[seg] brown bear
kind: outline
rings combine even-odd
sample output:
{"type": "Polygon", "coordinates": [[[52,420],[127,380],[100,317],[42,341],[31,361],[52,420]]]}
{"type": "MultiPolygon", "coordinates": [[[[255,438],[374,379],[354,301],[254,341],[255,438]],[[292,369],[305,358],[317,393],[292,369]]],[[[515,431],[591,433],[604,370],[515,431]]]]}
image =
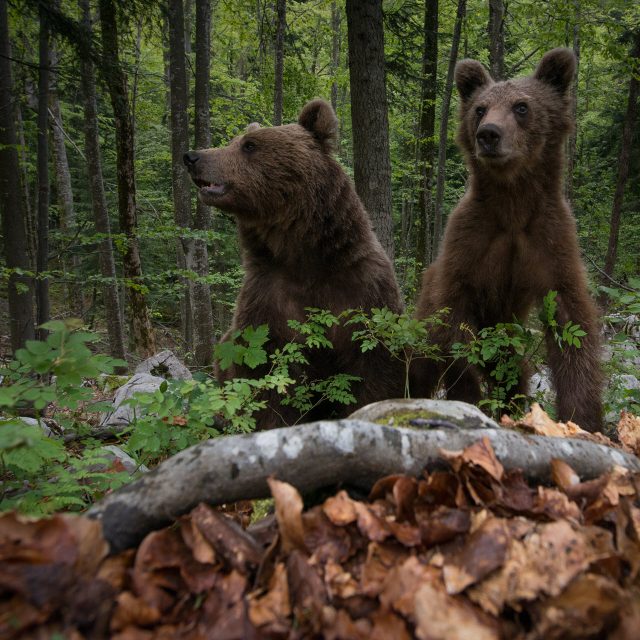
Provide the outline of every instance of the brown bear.
{"type": "MultiPolygon", "coordinates": [[[[545,340],[556,393],[558,419],[573,421],[592,431],[601,427],[601,385],[599,322],[596,307],[587,290],[586,272],[580,257],[575,222],[563,192],[564,144],[572,125],[569,104],[569,88],[575,72],[575,57],[571,50],[560,48],[546,52],[532,76],[495,83],[480,62],[462,59],[456,66],[455,79],[461,102],[457,142],[465,157],[470,173],[467,191],[449,218],[438,258],[424,273],[416,314],[421,318],[447,306],[450,310],[446,326],[434,336],[445,354],[454,342],[464,342],[467,334],[461,322],[475,331],[501,322],[524,321],[533,305],[540,302],[551,289],[557,292],[557,320],[561,325],[570,320],[587,332],[580,347],[558,346],[550,331],[545,340]]],[[[412,393],[430,395],[443,378],[448,397],[476,403],[480,398],[479,371],[459,361],[449,366],[424,366],[413,373],[412,393]]],[[[513,393],[526,393],[527,376],[523,371],[519,386],[513,393]]]]}
{"type": "MultiPolygon", "coordinates": [[[[305,321],[305,308],[327,309],[336,314],[348,308],[367,310],[381,306],[401,313],[403,305],[392,265],[372,229],[369,218],[349,178],[332,155],[337,132],[337,118],[328,102],[318,99],[307,103],[295,124],[266,128],[254,124],[223,148],[187,152],[184,159],[202,202],[235,215],[242,252],[244,279],[237,300],[230,332],[250,326],[269,325],[269,350],[279,348],[296,337],[286,322],[290,319],[305,321]]],[[[348,410],[376,400],[403,395],[403,368],[379,348],[363,354],[352,338],[353,327],[336,326],[327,333],[334,350],[316,350],[309,354],[309,365],[303,372],[310,379],[321,379],[342,372],[364,378],[351,389],[357,400],[348,410]]],[[[291,407],[283,406],[275,391],[267,399],[268,409],[258,415],[258,427],[269,428],[293,423],[301,417],[291,407]]],[[[219,374],[220,379],[263,376],[266,368],[251,369],[235,365],[219,374]]],[[[306,418],[325,417],[335,408],[325,407],[306,418]]]]}

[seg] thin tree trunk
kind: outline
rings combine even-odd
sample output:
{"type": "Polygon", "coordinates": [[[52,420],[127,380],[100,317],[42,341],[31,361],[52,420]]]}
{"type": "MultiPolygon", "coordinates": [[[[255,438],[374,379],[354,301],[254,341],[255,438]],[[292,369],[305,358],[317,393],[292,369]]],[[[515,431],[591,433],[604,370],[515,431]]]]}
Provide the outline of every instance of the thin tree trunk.
{"type": "Polygon", "coordinates": [[[332,50],[331,59],[331,72],[333,79],[331,87],[331,104],[334,111],[337,112],[338,98],[338,85],[337,76],[340,63],[340,40],[341,18],[340,10],[338,9],[337,2],[333,0],[331,7],[332,50]]]}
{"type": "MultiPolygon", "coordinates": [[[[41,6],[40,11],[39,44],[38,101],[37,125],[38,123],[37,147],[38,204],[37,209],[37,249],[36,270],[37,274],[36,289],[37,324],[41,325],[47,322],[50,318],[49,279],[43,275],[48,269],[49,235],[49,184],[48,161],[48,103],[50,76],[50,55],[49,44],[50,35],[45,10],[41,6]]],[[[47,330],[39,327],[36,333],[41,340],[47,336],[47,330]]]]}
{"type": "Polygon", "coordinates": [[[417,161],[420,178],[418,189],[418,209],[416,221],[416,231],[417,235],[415,259],[417,272],[431,261],[431,232],[432,194],[435,171],[435,126],[437,83],[438,31],[438,0],[425,0],[424,19],[424,41],[422,65],[422,79],[419,127],[417,145],[417,161]]]}
{"type": "MultiPolygon", "coordinates": [[[[191,221],[190,179],[184,166],[183,155],[189,147],[188,122],[188,97],[185,59],[183,0],[168,0],[170,77],[172,182],[174,213],[175,222],[179,229],[188,229],[191,221]]],[[[193,340],[192,289],[191,280],[181,276],[183,295],[181,302],[181,329],[187,351],[191,352],[193,348],[193,340]]],[[[192,241],[181,236],[176,242],[177,262],[178,269],[184,272],[191,268],[192,241]]]]}
{"type": "MultiPolygon", "coordinates": [[[[207,148],[211,147],[210,118],[209,114],[210,96],[209,77],[210,65],[211,27],[211,0],[196,0],[195,71],[195,148],[207,148]]],[[[198,366],[209,367],[213,361],[214,328],[210,285],[199,280],[194,283],[193,291],[194,313],[194,361],[198,366]]],[[[207,277],[209,269],[209,261],[207,243],[203,240],[194,240],[193,269],[199,278],[207,277]]],[[[195,229],[204,231],[210,229],[210,209],[198,200],[193,225],[195,229]]]]}
{"type": "Polygon", "coordinates": [[[145,297],[142,291],[142,272],[137,236],[137,221],[134,160],[134,137],[128,93],[127,79],[120,62],[115,5],[114,0],[100,0],[99,5],[104,59],[102,69],[107,83],[115,119],[116,151],[119,219],[121,232],[126,236],[127,244],[123,257],[123,267],[127,290],[130,313],[131,340],[133,347],[141,356],[146,357],[155,352],[155,341],[145,297]]]}
{"type": "Polygon", "coordinates": [[[438,168],[436,186],[435,215],[433,245],[433,255],[435,255],[441,239],[443,227],[443,210],[444,188],[446,165],[446,153],[448,138],[448,123],[453,84],[454,72],[457,59],[462,26],[466,10],[466,0],[458,0],[457,10],[447,74],[443,98],[439,134],[438,161],[438,168]]]}
{"type": "Polygon", "coordinates": [[[609,227],[610,231],[607,253],[605,260],[604,273],[612,277],[616,263],[620,222],[625,188],[629,173],[630,156],[634,130],[636,125],[638,106],[638,98],[640,91],[640,82],[637,75],[640,70],[640,29],[634,35],[634,42],[631,57],[632,71],[629,84],[627,108],[623,125],[621,147],[619,158],[616,185],[609,227]]]}
{"type": "Polygon", "coordinates": [[[286,25],[286,0],[276,0],[276,8],[277,20],[275,44],[275,49],[274,53],[275,57],[274,92],[274,114],[273,125],[278,126],[282,124],[283,102],[283,78],[284,56],[284,37],[286,25]]]}
{"type": "Polygon", "coordinates": [[[34,338],[35,334],[33,315],[33,278],[25,273],[21,275],[11,270],[17,269],[28,273],[30,269],[27,241],[25,213],[19,187],[21,181],[13,107],[13,92],[11,66],[11,54],[8,29],[8,11],[7,0],[0,0],[0,210],[2,214],[2,226],[6,266],[10,271],[7,286],[11,348],[13,352],[24,346],[25,342],[34,338]]]}
{"type": "MultiPolygon", "coordinates": [[[[60,228],[65,231],[68,238],[72,237],[76,228],[76,219],[70,173],[61,112],[57,90],[57,80],[55,74],[52,78],[49,101],[50,105],[50,121],[53,144],[52,148],[58,199],[58,203],[60,210],[60,228]]],[[[70,247],[71,274],[69,274],[68,257],[65,252],[62,257],[62,266],[65,278],[70,281],[67,287],[67,296],[68,308],[75,317],[83,317],[83,297],[79,274],[79,255],[70,247]]],[[[56,68],[58,59],[56,50],[52,48],[51,56],[52,66],[56,68]]]]}
{"type": "Polygon", "coordinates": [[[379,240],[389,256],[393,261],[394,253],[391,188],[391,168],[389,148],[389,132],[384,60],[384,44],[382,0],[347,0],[346,7],[348,35],[354,165],[354,179],[357,192],[370,216],[379,240]]]}
{"type": "Polygon", "coordinates": [[[569,135],[567,142],[567,163],[565,185],[565,195],[568,201],[572,202],[573,198],[574,176],[577,148],[577,102],[580,62],[580,34],[581,12],[580,0],[573,0],[574,12],[573,35],[573,50],[576,57],[576,69],[571,92],[571,108],[572,120],[574,124],[573,128],[569,135]]]}
{"type": "Polygon", "coordinates": [[[489,17],[487,30],[489,38],[489,60],[490,72],[493,78],[497,81],[503,80],[505,76],[504,63],[504,31],[505,5],[503,0],[489,0],[489,17]]]}
{"type": "Polygon", "coordinates": [[[100,272],[103,279],[102,292],[111,355],[116,358],[124,359],[126,355],[123,324],[117,282],[115,263],[111,237],[110,222],[103,182],[97,113],[95,71],[90,48],[91,29],[90,0],[80,0],[81,18],[87,40],[87,44],[80,61],[81,86],[84,108],[85,150],[91,193],[93,216],[96,232],[102,236],[99,242],[98,255],[100,272]]]}

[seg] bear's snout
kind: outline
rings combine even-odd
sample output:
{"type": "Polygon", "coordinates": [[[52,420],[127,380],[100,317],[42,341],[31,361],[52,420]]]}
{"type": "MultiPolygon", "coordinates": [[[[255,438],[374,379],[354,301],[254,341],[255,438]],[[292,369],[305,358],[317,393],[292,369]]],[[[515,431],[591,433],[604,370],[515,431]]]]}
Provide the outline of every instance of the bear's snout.
{"type": "Polygon", "coordinates": [[[183,155],[183,159],[184,163],[189,170],[193,169],[195,165],[200,159],[200,155],[195,151],[188,151],[183,155]]]}
{"type": "Polygon", "coordinates": [[[479,148],[483,155],[496,155],[502,136],[502,130],[496,124],[487,123],[479,127],[476,134],[476,138],[479,148]]]}

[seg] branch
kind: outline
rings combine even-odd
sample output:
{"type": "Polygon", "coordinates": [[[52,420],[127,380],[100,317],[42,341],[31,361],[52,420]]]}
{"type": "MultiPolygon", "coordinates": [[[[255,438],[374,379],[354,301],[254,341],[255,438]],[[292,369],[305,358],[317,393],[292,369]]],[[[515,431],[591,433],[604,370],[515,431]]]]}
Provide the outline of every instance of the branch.
{"type": "Polygon", "coordinates": [[[553,458],[563,459],[582,477],[591,478],[601,475],[616,465],[640,472],[640,462],[635,456],[591,442],[574,439],[527,436],[499,428],[419,430],[389,427],[360,420],[347,419],[339,421],[324,421],[252,434],[222,437],[201,443],[174,455],[141,479],[107,496],[89,511],[89,516],[101,520],[105,537],[114,552],[136,545],[149,531],[164,526],[202,501],[212,505],[270,496],[266,478],[275,476],[294,485],[302,494],[341,482],[367,490],[380,478],[390,474],[420,475],[424,470],[446,466],[440,455],[440,449],[461,450],[485,436],[490,440],[498,458],[506,469],[521,468],[527,477],[542,481],[550,480],[550,463],[553,458]]]}
{"type": "Polygon", "coordinates": [[[612,283],[617,287],[630,292],[634,293],[638,293],[638,290],[627,286],[619,282],[614,279],[601,268],[598,265],[586,252],[582,251],[582,255],[588,259],[600,274],[604,276],[612,283]]]}

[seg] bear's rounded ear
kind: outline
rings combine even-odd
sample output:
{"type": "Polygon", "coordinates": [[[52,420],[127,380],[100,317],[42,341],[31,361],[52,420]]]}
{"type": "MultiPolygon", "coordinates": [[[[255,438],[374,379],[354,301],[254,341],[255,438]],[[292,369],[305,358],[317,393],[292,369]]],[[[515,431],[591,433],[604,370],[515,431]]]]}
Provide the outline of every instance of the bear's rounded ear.
{"type": "Polygon", "coordinates": [[[248,125],[246,129],[246,133],[249,133],[261,128],[260,124],[256,122],[253,122],[248,125]]]}
{"type": "Polygon", "coordinates": [[[306,104],[299,115],[298,123],[313,134],[327,150],[331,149],[336,141],[338,129],[338,120],[330,104],[321,99],[314,99],[306,104]]]}
{"type": "Polygon", "coordinates": [[[567,48],[555,48],[545,54],[538,65],[534,74],[534,78],[552,86],[555,90],[564,95],[568,89],[574,76],[576,68],[576,57],[572,50],[567,48]]]}
{"type": "Polygon", "coordinates": [[[485,85],[491,84],[493,81],[489,74],[481,63],[475,60],[465,59],[457,63],[455,69],[455,81],[460,96],[463,102],[467,102],[476,90],[485,85]]]}

